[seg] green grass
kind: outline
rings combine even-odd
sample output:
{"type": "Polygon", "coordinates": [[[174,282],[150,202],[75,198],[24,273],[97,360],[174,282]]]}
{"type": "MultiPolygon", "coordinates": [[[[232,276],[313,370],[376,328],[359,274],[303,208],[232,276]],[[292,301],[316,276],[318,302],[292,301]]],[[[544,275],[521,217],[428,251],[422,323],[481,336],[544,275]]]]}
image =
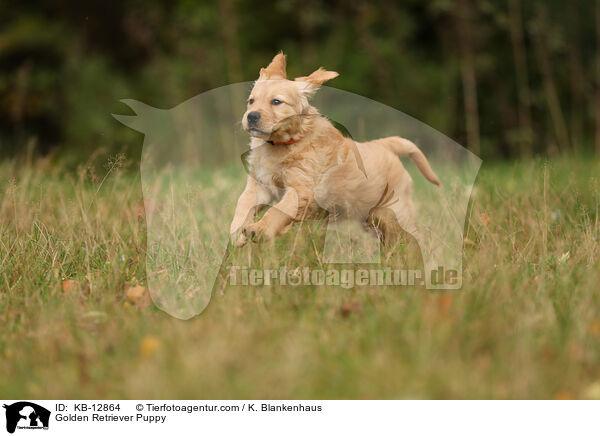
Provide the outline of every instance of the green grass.
{"type": "Polygon", "coordinates": [[[70,174],[43,159],[30,165],[0,162],[0,396],[7,398],[514,398],[587,398],[600,395],[600,262],[599,185],[600,161],[590,158],[560,158],[507,164],[485,164],[480,171],[465,233],[463,290],[450,293],[432,292],[419,288],[356,287],[352,289],[318,287],[280,288],[219,287],[204,313],[188,321],[178,321],[154,307],[127,303],[126,292],[134,283],[145,285],[146,228],[139,176],[114,167],[103,181],[84,169],[70,174]],[[349,302],[354,309],[342,317],[342,307],[349,302]]]}

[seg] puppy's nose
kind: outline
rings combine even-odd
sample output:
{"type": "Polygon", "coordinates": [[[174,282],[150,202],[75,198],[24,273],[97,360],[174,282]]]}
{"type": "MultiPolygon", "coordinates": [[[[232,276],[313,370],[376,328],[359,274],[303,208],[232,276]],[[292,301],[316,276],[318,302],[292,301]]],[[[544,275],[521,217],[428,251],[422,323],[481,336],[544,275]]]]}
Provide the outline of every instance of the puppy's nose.
{"type": "Polygon", "coordinates": [[[260,112],[254,111],[247,114],[247,120],[250,125],[256,125],[256,124],[259,120],[261,116],[260,112]]]}

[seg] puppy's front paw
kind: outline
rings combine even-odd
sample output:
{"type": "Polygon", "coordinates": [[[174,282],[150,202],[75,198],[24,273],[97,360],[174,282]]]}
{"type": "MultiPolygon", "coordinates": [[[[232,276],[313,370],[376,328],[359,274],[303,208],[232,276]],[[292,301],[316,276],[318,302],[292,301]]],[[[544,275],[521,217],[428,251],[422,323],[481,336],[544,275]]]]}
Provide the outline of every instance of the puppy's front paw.
{"type": "Polygon", "coordinates": [[[240,231],[240,232],[231,233],[230,238],[231,242],[234,247],[238,248],[242,247],[247,244],[248,240],[248,239],[244,233],[240,231]]]}
{"type": "Polygon", "coordinates": [[[259,222],[253,223],[246,226],[242,230],[242,235],[249,240],[253,242],[262,242],[270,239],[273,237],[272,233],[268,231],[268,229],[263,226],[260,221],[259,222]]]}

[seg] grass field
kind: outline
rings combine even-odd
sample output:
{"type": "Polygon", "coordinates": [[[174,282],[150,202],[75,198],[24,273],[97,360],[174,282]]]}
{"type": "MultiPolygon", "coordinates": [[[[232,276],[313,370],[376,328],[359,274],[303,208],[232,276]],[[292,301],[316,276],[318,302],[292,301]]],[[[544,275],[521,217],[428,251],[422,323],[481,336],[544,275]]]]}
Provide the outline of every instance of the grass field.
{"type": "Polygon", "coordinates": [[[139,175],[113,166],[103,175],[83,169],[71,173],[44,159],[31,164],[0,163],[0,394],[4,398],[437,398],[600,398],[600,160],[586,157],[482,165],[465,232],[463,291],[432,292],[419,288],[358,287],[351,289],[318,287],[290,289],[230,287],[215,293],[205,313],[189,321],[176,320],[148,303],[145,292],[145,220],[139,175]]]}

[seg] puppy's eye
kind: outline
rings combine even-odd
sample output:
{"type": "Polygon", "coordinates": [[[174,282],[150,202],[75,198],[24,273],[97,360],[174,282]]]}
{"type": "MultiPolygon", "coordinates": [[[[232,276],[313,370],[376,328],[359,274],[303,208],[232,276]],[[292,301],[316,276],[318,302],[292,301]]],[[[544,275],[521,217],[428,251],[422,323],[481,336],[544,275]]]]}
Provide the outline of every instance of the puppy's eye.
{"type": "Polygon", "coordinates": [[[252,98],[251,97],[248,101],[248,104],[253,104],[254,103],[254,99],[252,98]]]}
{"type": "Polygon", "coordinates": [[[272,105],[279,105],[283,102],[277,99],[273,99],[271,102],[272,105]]]}

